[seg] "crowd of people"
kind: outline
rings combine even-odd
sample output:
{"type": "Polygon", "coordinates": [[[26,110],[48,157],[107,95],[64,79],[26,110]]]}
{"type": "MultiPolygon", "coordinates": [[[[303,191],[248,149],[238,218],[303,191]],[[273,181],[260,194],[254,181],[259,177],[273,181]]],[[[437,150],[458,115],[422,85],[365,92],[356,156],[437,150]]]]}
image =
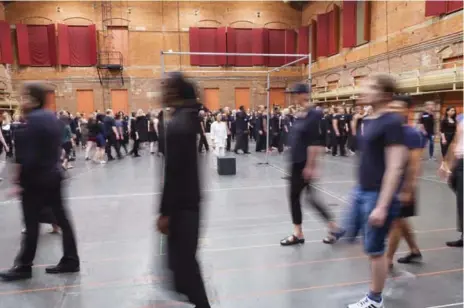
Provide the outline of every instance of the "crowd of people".
{"type": "MultiPolygon", "coordinates": [[[[145,114],[141,109],[129,116],[120,111],[116,115],[111,111],[72,115],[64,110],[56,114],[44,109],[48,91],[42,84],[25,85],[24,94],[28,99],[21,104],[22,116],[15,115],[13,122],[7,113],[3,114],[0,142],[5,157],[14,157],[18,167],[13,174],[14,191],[21,199],[25,228],[21,249],[12,268],[0,274],[3,280],[8,281],[32,278],[32,265],[36,251],[39,225],[45,208],[49,208],[54,228],[59,228],[63,237],[63,257],[56,266],[45,268],[48,274],[80,272],[80,262],[72,223],[69,219],[62,198],[62,169],[69,169],[78,146],[85,148],[85,159],[101,163],[114,160],[113,149],[118,159],[123,159],[122,149],[128,155],[139,157],[141,144],[146,142],[151,154],[159,153],[166,156],[162,191],[157,229],[167,236],[169,267],[173,274],[174,288],[198,308],[210,308],[196,254],[200,224],[201,192],[197,160],[198,152],[209,151],[210,143],[220,156],[231,150],[235,139],[234,153],[249,153],[248,146],[250,140],[256,141],[256,151],[290,151],[289,201],[293,227],[292,234],[279,241],[282,246],[300,245],[305,243],[300,197],[304,192],[310,204],[320,215],[327,225],[328,233],[322,242],[335,245],[343,236],[353,240],[362,230],[364,248],[371,265],[371,284],[367,296],[348,308],[384,308],[382,293],[389,268],[393,269],[393,258],[402,237],[406,240],[410,248],[410,253],[399,259],[398,263],[408,263],[421,260],[422,256],[407,218],[416,215],[416,195],[424,147],[429,147],[429,158],[434,158],[434,102],[427,102],[416,126],[408,125],[408,111],[412,100],[406,96],[397,96],[396,82],[390,75],[373,75],[365,81],[358,106],[353,109],[342,106],[324,109],[315,106],[309,99],[310,89],[307,84],[296,84],[291,91],[294,106],[281,110],[275,107],[268,115],[266,108],[260,106],[257,111],[246,111],[242,105],[237,111],[227,108],[214,112],[206,109],[198,103],[194,85],[179,73],[170,73],[163,84],[163,105],[169,109],[169,117],[164,121],[163,111],[145,114]],[[341,222],[337,222],[330,210],[317,196],[311,185],[319,175],[319,158],[324,152],[344,156],[348,153],[358,154],[360,163],[351,205],[341,222]],[[388,246],[384,245],[388,236],[388,246]]],[[[451,247],[463,247],[463,186],[462,175],[464,148],[464,123],[454,108],[448,108],[440,124],[440,136],[443,159],[439,172],[449,183],[456,196],[458,223],[461,239],[445,243],[451,247]]]]}

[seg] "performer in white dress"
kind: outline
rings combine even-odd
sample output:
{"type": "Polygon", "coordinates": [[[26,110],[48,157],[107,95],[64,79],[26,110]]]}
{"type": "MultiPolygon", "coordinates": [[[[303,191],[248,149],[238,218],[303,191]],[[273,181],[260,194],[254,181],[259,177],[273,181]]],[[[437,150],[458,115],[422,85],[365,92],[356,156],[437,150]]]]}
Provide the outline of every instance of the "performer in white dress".
{"type": "Polygon", "coordinates": [[[220,113],[216,116],[216,120],[211,126],[211,133],[210,135],[216,156],[224,156],[225,154],[225,149],[227,137],[227,128],[226,123],[222,121],[222,117],[220,113]]]}

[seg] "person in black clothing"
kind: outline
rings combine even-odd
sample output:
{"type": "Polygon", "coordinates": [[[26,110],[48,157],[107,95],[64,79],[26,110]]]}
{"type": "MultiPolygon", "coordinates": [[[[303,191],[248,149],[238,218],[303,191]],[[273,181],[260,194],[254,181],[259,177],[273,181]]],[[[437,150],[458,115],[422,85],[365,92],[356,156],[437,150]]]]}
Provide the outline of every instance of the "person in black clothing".
{"type": "Polygon", "coordinates": [[[222,118],[226,123],[228,132],[228,134],[226,142],[226,151],[230,151],[231,149],[232,131],[231,132],[232,126],[232,116],[229,107],[225,107],[223,113],[224,111],[224,114],[222,118]]]}
{"type": "Polygon", "coordinates": [[[347,107],[346,109],[347,137],[347,147],[351,155],[354,155],[355,151],[355,143],[353,135],[352,128],[351,124],[353,119],[353,108],[351,107],[347,107]]]}
{"type": "Polygon", "coordinates": [[[121,137],[117,129],[112,109],[108,109],[105,117],[103,121],[106,141],[106,153],[109,161],[115,160],[114,159],[111,152],[111,146],[115,149],[118,159],[122,159],[122,156],[120,152],[119,141],[121,137]]]}
{"type": "Polygon", "coordinates": [[[249,135],[248,126],[248,117],[244,109],[244,106],[239,106],[239,110],[236,114],[236,136],[235,153],[238,154],[238,150],[242,150],[245,154],[251,154],[248,150],[248,133],[249,135]]]}
{"type": "Polygon", "coordinates": [[[23,129],[18,131],[16,136],[17,148],[16,158],[17,168],[15,192],[21,194],[23,217],[27,231],[23,236],[21,249],[16,258],[14,265],[10,270],[0,273],[0,278],[6,281],[28,279],[32,277],[32,267],[36,252],[39,233],[39,223],[41,210],[46,205],[50,206],[63,235],[63,256],[56,266],[48,267],[45,271],[50,274],[76,272],[80,271],[79,260],[74,232],[63,203],[62,192],[62,176],[60,168],[60,158],[62,135],[62,127],[54,114],[44,109],[47,95],[51,90],[40,84],[27,84],[24,89],[23,96],[29,99],[21,104],[21,108],[26,116],[27,126],[23,129]]]}
{"type": "Polygon", "coordinates": [[[230,124],[231,140],[234,141],[235,141],[236,133],[236,112],[237,111],[233,110],[230,115],[230,124]]]}
{"type": "Polygon", "coordinates": [[[342,107],[338,107],[338,113],[333,117],[332,124],[334,133],[332,147],[332,155],[335,156],[337,155],[337,148],[340,147],[340,156],[346,156],[345,151],[345,146],[347,138],[348,130],[348,126],[347,117],[345,113],[345,109],[342,107]]]}
{"type": "Polygon", "coordinates": [[[448,107],[445,112],[445,114],[440,124],[441,144],[441,150],[443,158],[445,158],[447,154],[450,145],[454,138],[456,130],[456,110],[452,107],[448,107]]]}
{"type": "Polygon", "coordinates": [[[327,152],[330,152],[332,149],[333,140],[334,136],[333,125],[332,126],[334,115],[335,115],[335,111],[333,107],[332,107],[328,109],[328,112],[326,117],[327,125],[327,131],[326,146],[327,152]]]}
{"type": "Polygon", "coordinates": [[[136,117],[134,120],[132,128],[133,138],[134,142],[132,151],[131,151],[134,157],[140,157],[139,150],[141,141],[142,142],[144,142],[148,130],[147,127],[147,121],[146,117],[141,109],[140,108],[137,112],[136,117]]]}
{"type": "Polygon", "coordinates": [[[257,112],[253,111],[250,113],[249,122],[249,137],[250,141],[253,140],[257,141],[256,140],[256,121],[257,121],[256,117],[256,113],[257,112]]]}
{"type": "Polygon", "coordinates": [[[362,136],[362,125],[364,116],[362,112],[363,110],[360,106],[356,106],[354,115],[352,117],[351,123],[349,123],[349,124],[351,128],[352,140],[352,144],[353,150],[355,153],[358,149],[359,138],[362,136]]]}
{"type": "Polygon", "coordinates": [[[211,128],[211,124],[215,121],[214,120],[212,116],[211,112],[208,111],[206,115],[205,127],[205,131],[206,133],[210,133],[211,128]]]}
{"type": "Polygon", "coordinates": [[[272,137],[270,146],[271,150],[273,148],[279,149],[278,150],[280,154],[283,150],[283,148],[281,144],[281,115],[280,111],[278,107],[276,107],[270,119],[270,133],[272,137]]]}
{"type": "MultiPolygon", "coordinates": [[[[324,142],[324,147],[326,147],[326,141],[328,137],[327,135],[328,133],[328,129],[329,123],[327,119],[328,111],[327,109],[323,109],[322,113],[323,111],[322,117],[320,123],[320,127],[321,137],[324,142]]],[[[326,150],[327,152],[327,147],[326,150]]]]}
{"type": "Polygon", "coordinates": [[[267,126],[267,116],[265,108],[261,105],[258,112],[256,123],[257,140],[256,143],[256,152],[260,152],[264,150],[266,150],[267,126]]]}
{"type": "Polygon", "coordinates": [[[163,83],[164,104],[175,109],[166,130],[166,155],[164,183],[159,211],[160,215],[157,222],[158,230],[163,234],[167,235],[167,256],[169,267],[172,273],[175,290],[187,296],[188,300],[197,308],[210,308],[201,273],[196,256],[199,234],[201,211],[200,181],[198,167],[198,160],[196,144],[198,121],[198,106],[194,86],[183,78],[182,73],[171,73],[163,83]]]}
{"type": "Polygon", "coordinates": [[[419,120],[420,128],[426,137],[428,141],[429,145],[429,154],[430,160],[434,159],[434,144],[435,124],[434,111],[435,107],[435,103],[433,101],[429,101],[425,103],[425,111],[420,114],[419,120]]]}
{"type": "Polygon", "coordinates": [[[158,144],[158,155],[161,154],[163,154],[164,156],[165,150],[165,127],[164,116],[164,112],[165,111],[161,110],[158,115],[158,139],[159,137],[158,144]]]}
{"type": "Polygon", "coordinates": [[[315,109],[313,105],[309,103],[309,87],[305,84],[296,84],[293,89],[292,92],[299,105],[305,104],[306,109],[299,113],[292,132],[291,141],[291,164],[290,187],[290,207],[294,229],[292,234],[280,241],[280,245],[285,246],[303,244],[305,241],[302,228],[302,215],[300,199],[301,194],[306,188],[308,200],[328,224],[330,234],[323,242],[331,243],[342,234],[338,234],[340,230],[334,221],[334,217],[329,213],[325,207],[315,196],[315,192],[312,188],[311,183],[317,176],[317,168],[316,164],[318,156],[321,154],[324,144],[324,140],[320,131],[320,122],[323,115],[321,111],[315,109]]]}
{"type": "Polygon", "coordinates": [[[198,152],[202,154],[203,148],[204,145],[206,151],[208,152],[209,151],[209,147],[206,136],[205,123],[205,112],[202,110],[200,110],[199,113],[198,122],[199,120],[199,135],[198,152]]]}

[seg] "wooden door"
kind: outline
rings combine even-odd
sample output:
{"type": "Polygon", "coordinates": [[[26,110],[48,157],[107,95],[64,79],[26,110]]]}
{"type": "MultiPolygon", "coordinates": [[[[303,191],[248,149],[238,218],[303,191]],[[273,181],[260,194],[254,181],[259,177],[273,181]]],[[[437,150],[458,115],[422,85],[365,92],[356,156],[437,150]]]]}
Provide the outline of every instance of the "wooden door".
{"type": "Polygon", "coordinates": [[[270,91],[270,100],[269,102],[270,108],[274,108],[272,107],[277,106],[283,107],[287,105],[286,103],[286,99],[285,88],[271,88],[270,91]]]}
{"type": "Polygon", "coordinates": [[[250,107],[250,89],[248,88],[235,88],[235,109],[238,110],[240,106],[244,106],[245,111],[249,109],[250,107]]]}
{"type": "Polygon", "coordinates": [[[77,90],[77,109],[76,111],[82,114],[84,113],[87,115],[95,111],[94,100],[94,95],[93,90],[77,90]]]}
{"type": "Polygon", "coordinates": [[[127,89],[112,89],[111,92],[111,107],[114,113],[117,113],[121,111],[125,113],[126,114],[128,114],[129,110],[128,97],[128,93],[127,89]]]}
{"type": "Polygon", "coordinates": [[[53,91],[50,92],[49,91],[47,95],[45,107],[49,110],[55,112],[57,111],[56,100],[55,92],[53,91]]]}
{"type": "Polygon", "coordinates": [[[462,91],[457,91],[453,92],[449,92],[443,93],[443,103],[441,107],[440,114],[440,118],[442,118],[445,114],[446,108],[451,107],[455,108],[456,110],[456,114],[459,114],[463,113],[463,102],[462,91]]]}
{"type": "MultiPolygon", "coordinates": [[[[108,26],[108,36],[109,34],[108,40],[110,43],[110,51],[119,51],[122,55],[123,65],[126,66],[129,64],[128,58],[129,56],[129,33],[127,27],[115,26],[108,26]]],[[[119,64],[119,60],[114,58],[110,59],[110,64],[119,64]]],[[[114,57],[114,55],[110,55],[110,57],[114,57]]]]}
{"type": "Polygon", "coordinates": [[[219,98],[219,89],[217,88],[205,88],[204,91],[204,101],[203,103],[205,107],[212,111],[216,111],[220,109],[219,98]]]}

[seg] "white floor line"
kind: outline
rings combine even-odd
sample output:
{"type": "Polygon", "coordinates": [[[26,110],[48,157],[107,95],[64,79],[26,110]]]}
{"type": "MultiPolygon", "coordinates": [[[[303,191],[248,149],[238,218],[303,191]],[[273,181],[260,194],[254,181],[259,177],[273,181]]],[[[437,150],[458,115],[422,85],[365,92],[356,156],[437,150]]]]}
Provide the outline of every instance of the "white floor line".
{"type": "Polygon", "coordinates": [[[464,302],[460,302],[462,303],[447,304],[449,305],[432,306],[426,307],[427,308],[441,308],[456,307],[460,307],[458,306],[464,307],[464,302]]]}

